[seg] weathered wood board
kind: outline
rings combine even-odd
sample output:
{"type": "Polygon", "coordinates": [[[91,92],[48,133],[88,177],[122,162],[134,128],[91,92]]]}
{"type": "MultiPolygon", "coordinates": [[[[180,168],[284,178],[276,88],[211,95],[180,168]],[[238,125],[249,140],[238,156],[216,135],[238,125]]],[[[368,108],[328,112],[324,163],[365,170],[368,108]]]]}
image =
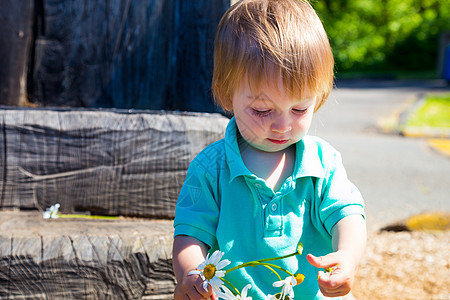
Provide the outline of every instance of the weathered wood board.
{"type": "Polygon", "coordinates": [[[65,0],[56,1],[46,0],[1,0],[0,6],[0,30],[0,91],[8,87],[8,95],[0,93],[0,104],[17,106],[17,95],[21,81],[26,87],[31,101],[42,106],[101,107],[178,110],[212,112],[220,111],[213,103],[210,89],[213,65],[213,46],[216,27],[222,15],[230,5],[230,0],[141,0],[137,1],[125,0],[108,1],[98,0],[81,1],[65,0]]]}
{"type": "Polygon", "coordinates": [[[173,218],[177,197],[185,177],[190,161],[207,145],[223,137],[228,119],[219,114],[197,113],[184,113],[147,111],[135,112],[112,110],[75,110],[7,109],[0,109],[0,208],[38,209],[44,210],[57,202],[61,204],[60,210],[65,213],[73,213],[77,211],[88,211],[94,214],[150,217],[155,218],[173,218]]]}
{"type": "Polygon", "coordinates": [[[26,90],[28,66],[30,61],[30,53],[32,46],[32,30],[34,15],[34,0],[1,0],[0,5],[0,103],[6,105],[21,105],[27,99],[26,90]]]}
{"type": "Polygon", "coordinates": [[[42,214],[35,212],[0,212],[0,299],[173,299],[175,280],[171,265],[173,233],[172,221],[165,221],[136,219],[106,220],[72,219],[42,219],[42,214]]]}

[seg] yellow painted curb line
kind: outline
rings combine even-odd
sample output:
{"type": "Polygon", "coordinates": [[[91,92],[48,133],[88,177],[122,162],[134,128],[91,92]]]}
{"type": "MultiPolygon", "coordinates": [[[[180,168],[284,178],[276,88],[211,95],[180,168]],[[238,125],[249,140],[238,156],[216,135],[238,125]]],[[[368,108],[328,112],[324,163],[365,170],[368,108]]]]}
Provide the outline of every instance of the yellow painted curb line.
{"type": "Polygon", "coordinates": [[[450,229],[450,213],[424,213],[422,214],[416,215],[409,218],[406,222],[406,227],[410,230],[438,230],[442,231],[450,229]]]}
{"type": "Polygon", "coordinates": [[[430,139],[429,138],[428,143],[430,146],[431,147],[437,151],[445,155],[450,157],[450,140],[448,139],[430,139]]]}

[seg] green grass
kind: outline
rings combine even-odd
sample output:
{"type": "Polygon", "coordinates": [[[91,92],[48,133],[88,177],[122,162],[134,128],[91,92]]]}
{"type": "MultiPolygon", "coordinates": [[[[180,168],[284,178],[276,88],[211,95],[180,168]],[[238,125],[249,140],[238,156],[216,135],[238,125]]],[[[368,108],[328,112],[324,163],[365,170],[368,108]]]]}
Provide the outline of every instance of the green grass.
{"type": "Polygon", "coordinates": [[[446,94],[440,95],[431,95],[427,96],[424,102],[411,114],[406,123],[407,126],[420,127],[431,127],[446,128],[450,128],[450,93],[446,94]]]}
{"type": "Polygon", "coordinates": [[[403,80],[426,79],[437,79],[437,70],[409,71],[341,71],[337,70],[335,75],[337,79],[374,79],[403,80]]]}
{"type": "Polygon", "coordinates": [[[116,216],[105,216],[91,215],[73,214],[62,214],[58,213],[58,217],[61,218],[76,218],[89,219],[93,219],[112,220],[117,220],[120,218],[116,216]]]}

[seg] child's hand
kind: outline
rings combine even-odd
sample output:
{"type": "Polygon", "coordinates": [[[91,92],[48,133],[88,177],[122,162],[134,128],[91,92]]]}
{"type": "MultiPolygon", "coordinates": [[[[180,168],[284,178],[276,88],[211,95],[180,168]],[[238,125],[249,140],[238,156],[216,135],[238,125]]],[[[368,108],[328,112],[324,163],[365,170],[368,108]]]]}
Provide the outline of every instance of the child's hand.
{"type": "Polygon", "coordinates": [[[334,270],[330,273],[324,273],[329,275],[325,275],[320,271],[318,275],[318,281],[319,287],[323,295],[329,297],[337,297],[347,295],[351,290],[356,270],[356,264],[353,258],[343,251],[337,251],[321,257],[316,257],[310,254],[307,255],[307,259],[310,264],[318,268],[331,268],[334,270]]]}
{"type": "Polygon", "coordinates": [[[203,282],[202,278],[198,275],[188,275],[190,276],[185,276],[183,281],[178,283],[175,289],[174,296],[174,300],[200,300],[207,299],[218,300],[218,297],[213,293],[211,285],[208,285],[208,291],[205,291],[203,287],[203,282]]]}

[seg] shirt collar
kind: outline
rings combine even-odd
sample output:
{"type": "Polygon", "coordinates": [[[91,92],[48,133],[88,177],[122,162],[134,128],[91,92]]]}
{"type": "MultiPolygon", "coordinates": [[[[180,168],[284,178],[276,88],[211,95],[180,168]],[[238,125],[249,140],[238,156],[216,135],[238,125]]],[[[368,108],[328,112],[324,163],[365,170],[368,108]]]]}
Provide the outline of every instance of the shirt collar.
{"type": "MultiPolygon", "coordinates": [[[[296,158],[294,172],[292,177],[295,179],[308,176],[321,178],[325,177],[322,161],[319,155],[319,148],[316,142],[308,136],[306,136],[296,144],[296,158]]],[[[238,135],[237,125],[234,117],[232,117],[227,126],[225,134],[225,148],[226,160],[230,170],[230,182],[238,176],[244,175],[255,176],[255,175],[251,173],[245,165],[239,150],[237,133],[238,135]]]]}
{"type": "Polygon", "coordinates": [[[242,159],[239,148],[238,143],[238,138],[237,133],[238,135],[237,125],[234,117],[232,117],[227,126],[225,134],[225,148],[226,160],[230,170],[230,182],[238,176],[245,175],[253,175],[248,169],[245,165],[242,159]]]}
{"type": "Polygon", "coordinates": [[[324,168],[323,166],[321,157],[320,157],[318,144],[309,136],[306,136],[296,144],[296,158],[295,167],[293,175],[293,178],[296,179],[300,177],[306,177],[308,176],[313,177],[324,178],[325,176],[324,168]]]}

